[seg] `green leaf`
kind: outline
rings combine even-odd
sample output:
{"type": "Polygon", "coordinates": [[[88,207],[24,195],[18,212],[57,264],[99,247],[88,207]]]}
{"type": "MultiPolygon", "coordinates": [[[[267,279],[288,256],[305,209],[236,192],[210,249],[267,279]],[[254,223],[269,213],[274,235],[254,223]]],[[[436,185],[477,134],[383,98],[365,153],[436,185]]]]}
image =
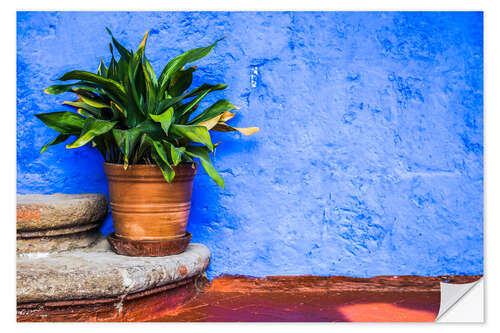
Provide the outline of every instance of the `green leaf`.
{"type": "Polygon", "coordinates": [[[157,88],[156,77],[152,68],[146,58],[142,65],[142,69],[144,74],[145,80],[146,92],[147,112],[150,114],[155,114],[156,109],[157,93],[157,88]]]}
{"type": "Polygon", "coordinates": [[[226,100],[219,100],[211,106],[202,112],[196,117],[189,122],[189,124],[195,124],[203,122],[209,120],[222,114],[227,111],[230,111],[234,109],[238,109],[232,103],[226,100]]]}
{"type": "Polygon", "coordinates": [[[151,140],[151,142],[155,149],[159,157],[166,163],[170,165],[168,153],[168,150],[166,149],[166,145],[163,143],[167,141],[161,140],[162,141],[151,140]]]}
{"type": "Polygon", "coordinates": [[[176,135],[183,137],[195,142],[201,143],[205,145],[212,151],[213,149],[213,145],[211,141],[210,135],[206,127],[202,126],[190,125],[186,125],[173,124],[171,127],[171,132],[176,135]]]}
{"type": "MultiPolygon", "coordinates": [[[[187,103],[182,105],[177,111],[177,119],[179,119],[183,120],[187,121],[192,113],[194,112],[197,105],[210,91],[205,91],[205,92],[198,96],[194,99],[187,103]]],[[[186,122],[182,121],[182,124],[186,122]]]]}
{"type": "Polygon", "coordinates": [[[189,146],[185,153],[190,156],[194,157],[199,158],[203,167],[207,173],[217,184],[223,188],[225,187],[224,181],[218,173],[215,168],[211,162],[208,151],[206,147],[198,146],[189,146]]]}
{"type": "Polygon", "coordinates": [[[94,117],[101,114],[101,110],[92,106],[89,105],[83,102],[76,101],[70,102],[72,101],[65,101],[61,104],[66,105],[79,109],[83,109],[93,114],[94,117]]]}
{"type": "Polygon", "coordinates": [[[103,120],[90,118],[86,118],[80,137],[72,143],[65,147],[70,149],[80,147],[91,141],[95,137],[106,133],[112,129],[116,125],[117,121],[113,121],[115,122],[103,120]]]}
{"type": "Polygon", "coordinates": [[[43,146],[40,152],[41,153],[45,152],[48,148],[49,146],[58,144],[63,142],[67,140],[70,136],[71,135],[65,134],[59,134],[55,139],[48,143],[43,146]]]}
{"type": "Polygon", "coordinates": [[[183,99],[184,99],[184,96],[177,96],[177,97],[166,99],[161,101],[158,106],[157,110],[160,112],[164,111],[171,106],[179,102],[183,99]]]}
{"type": "Polygon", "coordinates": [[[144,56],[144,60],[143,63],[148,74],[151,80],[153,85],[155,88],[156,90],[158,87],[158,83],[156,75],[152,66],[148,60],[146,56],[144,56]]]}
{"type": "Polygon", "coordinates": [[[128,78],[129,65],[128,61],[125,58],[121,57],[117,64],[117,75],[119,79],[120,82],[125,83],[128,78]]]}
{"type": "Polygon", "coordinates": [[[139,111],[146,116],[147,114],[143,107],[141,100],[145,90],[144,84],[145,84],[144,76],[142,71],[138,71],[139,67],[143,68],[142,67],[143,58],[146,45],[147,39],[149,33],[149,29],[145,34],[140,44],[136,53],[132,55],[132,60],[128,67],[128,76],[130,85],[130,89],[132,93],[133,100],[139,111]],[[140,74],[141,75],[137,76],[138,72],[140,74]]]}
{"type": "Polygon", "coordinates": [[[146,45],[147,39],[149,33],[149,29],[145,34],[138,48],[137,52],[133,55],[132,60],[133,78],[136,75],[141,61],[142,61],[146,45]]]}
{"type": "Polygon", "coordinates": [[[177,113],[180,114],[176,117],[179,118],[185,115],[190,115],[192,112],[194,107],[209,93],[215,90],[218,90],[218,87],[216,86],[207,85],[206,89],[200,91],[196,98],[185,104],[179,109],[177,113]]]}
{"type": "Polygon", "coordinates": [[[184,147],[176,147],[171,143],[165,140],[161,140],[162,149],[163,147],[165,154],[166,152],[170,153],[165,155],[170,156],[169,161],[171,161],[174,166],[176,166],[180,163],[181,163],[184,152],[185,154],[186,148],[184,147]]]}
{"type": "Polygon", "coordinates": [[[85,118],[77,113],[66,111],[61,111],[63,112],[58,112],[39,114],[34,115],[43,122],[49,127],[53,129],[62,134],[79,135],[83,127],[85,122],[85,118]]]}
{"type": "Polygon", "coordinates": [[[190,86],[192,82],[193,77],[193,73],[197,67],[191,67],[186,70],[180,70],[174,73],[171,78],[167,89],[168,95],[175,97],[179,96],[185,92],[190,86]]]}
{"type": "Polygon", "coordinates": [[[104,63],[102,58],[101,57],[101,61],[99,66],[97,72],[98,75],[103,77],[107,77],[107,73],[108,69],[104,63]]]}
{"type": "Polygon", "coordinates": [[[146,138],[149,143],[155,148],[155,151],[152,151],[151,155],[155,162],[160,168],[165,179],[170,183],[175,176],[175,172],[171,166],[168,160],[168,154],[163,143],[167,141],[157,141],[148,136],[146,138]]]}
{"type": "Polygon", "coordinates": [[[75,83],[70,84],[58,85],[53,85],[45,89],[44,92],[48,94],[56,95],[67,92],[71,92],[76,89],[79,89],[92,91],[100,93],[102,92],[96,88],[97,86],[93,84],[80,81],[75,83]]]}
{"type": "MultiPolygon", "coordinates": [[[[123,76],[121,78],[126,94],[123,105],[120,105],[121,109],[125,111],[124,114],[126,114],[125,121],[126,119],[126,125],[130,128],[135,127],[138,122],[142,121],[146,118],[141,107],[139,102],[137,99],[137,93],[135,89],[135,85],[132,78],[130,75],[131,70],[129,64],[125,62],[120,59],[121,67],[119,67],[119,76],[123,76]]],[[[120,103],[115,100],[114,102],[120,103]]]]}
{"type": "Polygon", "coordinates": [[[215,46],[221,39],[220,39],[215,42],[207,47],[197,48],[186,52],[176,57],[169,62],[164,68],[160,76],[158,81],[160,89],[160,96],[163,96],[166,90],[168,81],[172,76],[176,72],[187,64],[198,60],[206,56],[215,46]]]}
{"type": "Polygon", "coordinates": [[[174,110],[171,106],[170,108],[166,110],[166,111],[159,115],[150,114],[151,119],[156,122],[161,124],[161,126],[166,135],[168,136],[168,132],[173,119],[174,110]]]}
{"type": "Polygon", "coordinates": [[[129,51],[115,39],[112,33],[109,28],[106,27],[107,32],[109,33],[112,38],[113,43],[116,48],[122,57],[124,57],[127,61],[128,62],[130,58],[131,55],[129,51]]]}
{"type": "Polygon", "coordinates": [[[127,116],[127,112],[121,108],[115,103],[112,101],[111,100],[110,104],[113,115],[113,119],[111,120],[116,120],[120,118],[122,116],[126,118],[127,116]]]}
{"type": "Polygon", "coordinates": [[[181,164],[183,154],[185,153],[186,149],[185,147],[176,147],[172,144],[167,142],[170,146],[170,153],[174,166],[177,166],[180,162],[181,164]]]}
{"type": "Polygon", "coordinates": [[[142,66],[139,65],[139,69],[136,74],[134,78],[134,83],[137,93],[139,97],[139,101],[142,109],[144,110],[144,106],[143,102],[146,95],[146,84],[145,79],[146,81],[144,74],[142,70],[142,66]]]}
{"type": "Polygon", "coordinates": [[[92,141],[92,147],[96,147],[103,157],[104,161],[108,161],[107,155],[108,145],[108,139],[107,141],[104,137],[106,134],[99,137],[95,137],[92,141]]]}
{"type": "Polygon", "coordinates": [[[119,129],[113,129],[112,133],[118,146],[122,151],[124,155],[124,169],[126,170],[129,164],[130,159],[133,155],[137,144],[139,140],[143,134],[140,130],[136,129],[121,130],[119,129]]]}
{"type": "Polygon", "coordinates": [[[78,96],[82,101],[83,102],[95,108],[110,108],[110,105],[108,105],[104,104],[102,100],[93,99],[85,96],[82,94],[77,93],[78,96]]]}
{"type": "Polygon", "coordinates": [[[171,166],[156,154],[153,152],[151,155],[156,164],[160,169],[163,175],[165,180],[169,183],[171,183],[175,176],[175,172],[171,166]]]}
{"type": "Polygon", "coordinates": [[[151,144],[148,140],[148,138],[147,134],[143,133],[141,136],[141,138],[136,151],[136,161],[140,161],[149,150],[150,152],[151,144]]]}
{"type": "MultiPolygon", "coordinates": [[[[109,65],[107,74],[107,78],[110,79],[117,81],[119,80],[118,73],[118,65],[115,59],[114,60],[114,56],[113,55],[109,65]]],[[[110,45],[110,46],[112,50],[111,43],[110,45]]]]}
{"type": "MultiPolygon", "coordinates": [[[[132,94],[133,99],[138,110],[142,111],[143,112],[142,106],[139,99],[138,93],[136,88],[135,77],[135,70],[133,69],[134,65],[130,65],[129,67],[128,65],[128,74],[130,87],[132,94]]],[[[135,59],[135,54],[134,57],[135,59]]],[[[138,64],[139,66],[139,61],[138,64]]]]}
{"type": "Polygon", "coordinates": [[[126,93],[123,86],[115,80],[104,78],[95,74],[89,72],[76,70],[68,72],[58,79],[62,81],[75,80],[83,80],[91,82],[99,85],[108,90],[112,94],[120,98],[124,101],[127,101],[126,93]]]}
{"type": "Polygon", "coordinates": [[[90,112],[84,109],[80,108],[77,110],[78,114],[79,114],[86,117],[90,117],[94,118],[98,117],[97,115],[90,112]]]}
{"type": "Polygon", "coordinates": [[[214,85],[208,84],[204,84],[194,89],[190,92],[183,96],[183,98],[188,98],[196,96],[208,90],[211,91],[223,90],[227,88],[227,85],[223,84],[218,84],[214,85]]]}
{"type": "Polygon", "coordinates": [[[164,138],[166,138],[166,136],[164,132],[159,123],[156,123],[149,119],[146,120],[138,124],[138,125],[134,128],[139,129],[145,133],[150,137],[155,140],[160,140],[164,138]]]}

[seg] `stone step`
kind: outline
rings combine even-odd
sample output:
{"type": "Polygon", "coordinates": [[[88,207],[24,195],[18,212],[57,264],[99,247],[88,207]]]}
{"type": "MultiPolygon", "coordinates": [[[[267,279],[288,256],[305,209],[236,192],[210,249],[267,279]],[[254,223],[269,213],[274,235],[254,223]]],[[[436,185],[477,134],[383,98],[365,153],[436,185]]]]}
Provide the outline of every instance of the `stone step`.
{"type": "Polygon", "coordinates": [[[63,301],[110,299],[114,298],[121,299],[128,295],[153,289],[171,284],[201,275],[209,265],[210,253],[207,247],[201,244],[190,244],[184,253],[165,257],[131,257],[114,254],[103,237],[94,247],[57,253],[45,254],[22,254],[17,256],[17,299],[18,307],[24,304],[63,301]]]}
{"type": "Polygon", "coordinates": [[[16,228],[18,232],[23,232],[58,229],[62,228],[73,227],[98,222],[106,216],[108,209],[108,202],[107,198],[104,194],[96,193],[90,194],[53,194],[49,195],[39,194],[17,194],[17,223],[16,228]]]}
{"type": "Polygon", "coordinates": [[[17,235],[17,253],[50,252],[63,251],[90,246],[97,240],[100,234],[97,229],[102,220],[107,216],[108,208],[108,200],[104,194],[95,193],[91,194],[54,194],[50,195],[36,194],[17,195],[17,221],[16,225],[17,235]]]}

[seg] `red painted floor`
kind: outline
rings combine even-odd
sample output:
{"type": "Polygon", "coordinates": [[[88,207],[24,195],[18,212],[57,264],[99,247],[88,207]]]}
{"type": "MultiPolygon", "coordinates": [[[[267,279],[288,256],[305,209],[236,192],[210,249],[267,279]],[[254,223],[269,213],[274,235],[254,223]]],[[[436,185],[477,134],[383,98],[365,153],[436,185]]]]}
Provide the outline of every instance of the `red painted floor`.
{"type": "MultiPolygon", "coordinates": [[[[426,278],[413,276],[397,277],[378,277],[367,279],[340,277],[295,276],[294,277],[280,276],[264,278],[252,278],[241,276],[225,276],[214,279],[211,285],[206,284],[197,297],[177,309],[159,314],[153,321],[232,322],[236,321],[257,322],[424,322],[433,322],[439,313],[440,297],[439,281],[449,281],[450,277],[436,277],[426,278]]],[[[453,277],[454,283],[463,283],[478,277],[453,277]]]]}
{"type": "Polygon", "coordinates": [[[431,292],[394,293],[360,292],[319,293],[315,292],[294,293],[277,291],[273,292],[248,293],[207,291],[182,307],[155,319],[154,321],[230,322],[238,321],[253,322],[431,322],[435,320],[439,310],[440,297],[439,293],[431,292]]]}

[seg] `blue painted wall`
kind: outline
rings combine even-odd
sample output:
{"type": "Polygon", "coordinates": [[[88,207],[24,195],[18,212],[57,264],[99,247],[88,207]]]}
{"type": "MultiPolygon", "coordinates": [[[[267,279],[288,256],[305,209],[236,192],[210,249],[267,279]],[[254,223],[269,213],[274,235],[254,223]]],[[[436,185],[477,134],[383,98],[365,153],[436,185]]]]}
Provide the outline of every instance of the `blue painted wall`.
{"type": "Polygon", "coordinates": [[[207,100],[206,105],[218,98],[227,98],[242,109],[234,120],[236,125],[261,127],[258,134],[246,138],[236,134],[215,135],[214,142],[223,140],[214,163],[227,183],[223,191],[201,170],[195,181],[189,229],[194,235],[193,241],[205,243],[213,253],[209,277],[225,273],[260,276],[296,274],[341,275],[364,277],[383,274],[482,274],[483,267],[483,13],[334,13],[271,13],[178,12],[88,13],[18,13],[17,44],[17,181],[19,193],[54,193],[108,192],[98,152],[90,148],[66,150],[62,144],[39,155],[39,148],[56,134],[33,117],[34,113],[64,110],[60,103],[69,96],[45,96],[41,91],[64,72],[73,69],[96,70],[100,57],[109,60],[107,26],[129,47],[136,48],[146,30],[151,29],[147,53],[157,71],[172,57],[188,49],[206,45],[223,36],[227,36],[210,56],[198,62],[195,84],[226,82],[230,88],[207,100]]]}

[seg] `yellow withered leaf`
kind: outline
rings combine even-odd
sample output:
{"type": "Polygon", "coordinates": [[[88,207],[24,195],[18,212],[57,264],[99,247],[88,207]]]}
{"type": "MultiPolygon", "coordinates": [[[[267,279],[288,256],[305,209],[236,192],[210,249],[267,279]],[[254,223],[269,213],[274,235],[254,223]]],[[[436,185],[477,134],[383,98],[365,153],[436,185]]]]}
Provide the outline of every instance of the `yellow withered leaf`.
{"type": "Polygon", "coordinates": [[[261,129],[257,127],[249,127],[247,128],[235,128],[236,130],[245,135],[250,135],[255,133],[259,131],[261,129]]]}
{"type": "Polygon", "coordinates": [[[220,122],[225,122],[231,119],[235,116],[235,113],[232,113],[228,111],[225,112],[221,115],[220,122]]]}
{"type": "Polygon", "coordinates": [[[198,123],[197,125],[205,126],[209,131],[211,129],[219,122],[222,115],[220,115],[213,118],[203,122],[198,123]]]}
{"type": "Polygon", "coordinates": [[[233,131],[237,131],[245,135],[250,135],[260,130],[260,128],[256,127],[240,128],[232,127],[224,123],[219,122],[219,123],[212,128],[212,130],[217,131],[226,132],[233,131]]]}
{"type": "Polygon", "coordinates": [[[139,46],[139,48],[141,47],[145,47],[147,38],[149,33],[149,30],[147,30],[144,36],[142,41],[141,42],[139,46]]]}

